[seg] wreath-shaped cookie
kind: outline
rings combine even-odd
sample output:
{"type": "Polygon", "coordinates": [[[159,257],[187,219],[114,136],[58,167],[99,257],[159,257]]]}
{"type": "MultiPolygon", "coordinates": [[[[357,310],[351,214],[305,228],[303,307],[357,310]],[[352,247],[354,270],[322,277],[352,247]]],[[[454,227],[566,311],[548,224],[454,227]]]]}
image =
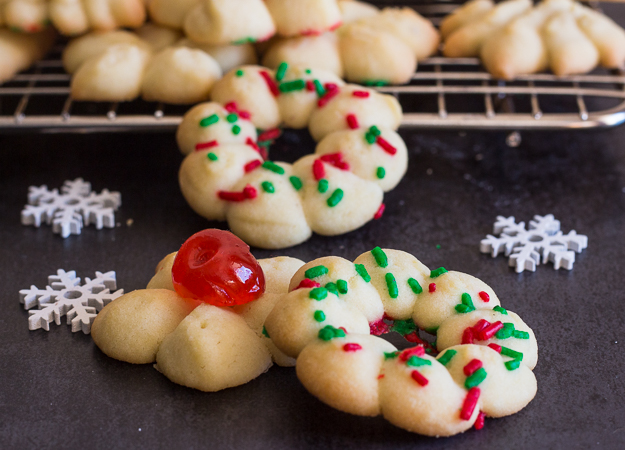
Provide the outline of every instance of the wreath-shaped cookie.
{"type": "Polygon", "coordinates": [[[180,150],[187,155],[182,164],[179,175],[180,185],[186,200],[197,213],[210,220],[227,220],[231,230],[249,244],[264,248],[284,248],[304,242],[314,232],[324,235],[339,235],[356,229],[375,218],[379,218],[383,211],[383,193],[392,189],[399,183],[407,168],[407,150],[402,138],[395,132],[401,121],[401,107],[395,98],[360,86],[346,85],[334,75],[323,71],[293,67],[283,64],[276,72],[257,66],[245,66],[232,70],[213,87],[212,98],[220,103],[201,104],[191,109],[184,117],[177,134],[180,150]],[[281,124],[295,128],[307,126],[313,138],[319,141],[314,154],[302,157],[293,164],[265,161],[262,145],[275,136],[275,130],[256,135],[256,129],[273,129],[281,124]]]}
{"type": "Polygon", "coordinates": [[[368,416],[382,415],[390,422],[409,431],[435,436],[448,436],[483,426],[484,417],[502,417],[522,410],[534,397],[537,387],[532,370],[538,360],[535,334],[517,315],[502,308],[491,288],[472,276],[439,268],[431,271],[411,255],[400,251],[377,248],[360,256],[352,263],[340,257],[325,257],[306,264],[292,258],[274,258],[255,262],[243,243],[227,232],[208,230],[192,236],[177,253],[164,258],[146,290],[129,293],[105,307],[92,325],[93,340],[108,356],[134,363],[156,362],[156,368],[174,382],[205,391],[214,391],[248,382],[269,369],[272,360],[283,366],[296,366],[297,376],[309,392],[329,405],[349,413],[368,416]],[[418,346],[401,351],[377,336],[393,329],[418,346]],[[417,327],[437,335],[434,347],[419,338],[417,327]]]}

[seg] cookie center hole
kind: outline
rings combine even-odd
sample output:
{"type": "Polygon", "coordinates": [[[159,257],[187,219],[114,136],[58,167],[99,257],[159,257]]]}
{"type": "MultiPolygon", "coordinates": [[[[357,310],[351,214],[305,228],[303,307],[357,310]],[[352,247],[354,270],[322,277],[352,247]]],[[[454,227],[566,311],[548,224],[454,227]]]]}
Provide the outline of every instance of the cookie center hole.
{"type": "Polygon", "coordinates": [[[539,242],[543,241],[543,237],[535,234],[536,235],[532,235],[529,239],[530,242],[539,242]]]}
{"type": "Polygon", "coordinates": [[[71,300],[72,299],[77,299],[81,297],[82,296],[82,292],[77,290],[71,290],[64,293],[63,297],[71,300]]]}

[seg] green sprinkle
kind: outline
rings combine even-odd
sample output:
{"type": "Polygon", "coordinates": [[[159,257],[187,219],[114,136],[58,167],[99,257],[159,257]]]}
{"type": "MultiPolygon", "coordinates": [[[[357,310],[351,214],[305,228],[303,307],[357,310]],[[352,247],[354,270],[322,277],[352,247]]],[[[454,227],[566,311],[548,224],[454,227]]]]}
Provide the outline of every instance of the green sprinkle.
{"type": "Polygon", "coordinates": [[[237,125],[234,125],[232,128],[232,132],[235,136],[236,135],[240,134],[241,130],[241,127],[237,125]]]}
{"type": "Polygon", "coordinates": [[[493,310],[505,315],[507,315],[507,310],[505,309],[500,306],[495,306],[493,309],[493,310]]]}
{"type": "Polygon", "coordinates": [[[269,170],[277,174],[282,175],[285,173],[285,169],[281,167],[274,163],[270,161],[265,161],[262,165],[263,169],[269,170]]]}
{"type": "Polygon", "coordinates": [[[435,335],[436,335],[439,328],[440,327],[434,327],[430,328],[425,328],[424,331],[430,334],[435,335]]]}
{"type": "Polygon", "coordinates": [[[337,286],[334,282],[330,282],[326,284],[325,287],[328,291],[338,296],[338,290],[337,286]]]}
{"type": "Polygon", "coordinates": [[[319,331],[318,337],[325,341],[329,341],[334,338],[343,337],[346,335],[344,331],[336,328],[330,325],[328,325],[319,331]]]}
{"type": "Polygon", "coordinates": [[[309,297],[318,301],[324,300],[327,296],[328,294],[328,290],[322,287],[319,287],[312,289],[309,294],[309,297]]]}
{"type": "Polygon", "coordinates": [[[314,84],[316,92],[318,96],[318,97],[322,97],[325,95],[326,91],[325,89],[319,80],[314,80],[314,84]]]}
{"type": "Polygon", "coordinates": [[[442,245],[438,244],[436,245],[436,249],[440,249],[442,247],[440,246],[442,245]]]}
{"type": "Polygon", "coordinates": [[[475,308],[470,295],[467,293],[463,293],[461,297],[461,300],[462,304],[467,306],[473,309],[475,309],[475,308]]]}
{"type": "Polygon", "coordinates": [[[385,86],[389,84],[389,82],[384,80],[367,80],[362,83],[366,86],[370,86],[381,87],[385,86]]]}
{"type": "Polygon", "coordinates": [[[329,187],[329,183],[327,179],[321,179],[318,184],[318,192],[320,193],[324,193],[328,191],[329,187]]]}
{"type": "Polygon", "coordinates": [[[376,171],[376,175],[378,179],[384,179],[386,175],[386,171],[384,167],[378,167],[376,171]]]}
{"type": "Polygon", "coordinates": [[[409,278],[408,280],[408,284],[413,292],[416,294],[419,294],[423,292],[423,290],[420,284],[417,280],[413,278],[409,278]]]}
{"type": "Polygon", "coordinates": [[[404,320],[396,320],[394,324],[391,326],[391,330],[398,333],[403,336],[405,336],[417,330],[417,327],[414,322],[410,319],[404,320]]]}
{"type": "Polygon", "coordinates": [[[430,276],[430,278],[436,278],[448,272],[444,267],[441,267],[437,269],[431,271],[430,276]]]}
{"type": "Polygon", "coordinates": [[[376,143],[377,137],[372,134],[369,132],[368,131],[365,135],[365,140],[366,140],[368,144],[372,145],[372,144],[376,143]]]}
{"type": "Polygon", "coordinates": [[[392,359],[396,358],[398,356],[399,352],[400,351],[396,351],[394,352],[384,352],[384,354],[385,360],[392,359]]]}
{"type": "Polygon", "coordinates": [[[355,264],[355,269],[356,271],[363,279],[367,283],[371,281],[371,278],[366,269],[364,265],[360,264],[355,264]]]}
{"type": "Polygon", "coordinates": [[[300,80],[295,80],[287,82],[284,82],[279,85],[279,90],[283,93],[285,93],[302,90],[306,88],[306,83],[304,80],[298,79],[300,80]]]}
{"type": "Polygon", "coordinates": [[[514,324],[510,323],[504,323],[502,328],[496,332],[495,336],[497,339],[501,339],[501,340],[510,338],[513,334],[515,330],[514,329],[514,324]]]}
{"type": "Polygon", "coordinates": [[[294,189],[297,191],[301,190],[303,186],[303,184],[300,178],[296,176],[291,176],[289,179],[290,182],[294,189]]]}
{"type": "Polygon", "coordinates": [[[432,364],[430,360],[418,357],[418,356],[413,355],[407,360],[406,364],[409,366],[414,367],[418,367],[426,365],[430,365],[432,364]]]}
{"type": "Polygon", "coordinates": [[[219,121],[219,117],[216,113],[212,115],[202,119],[200,122],[200,126],[203,127],[207,127],[212,125],[218,122],[219,121]]]}
{"type": "Polygon", "coordinates": [[[521,363],[521,360],[517,359],[513,359],[515,360],[508,361],[504,363],[506,367],[510,372],[519,368],[521,363]]]}
{"type": "Polygon", "coordinates": [[[476,309],[463,304],[459,304],[455,306],[455,310],[459,313],[467,313],[471,312],[475,310],[476,309]]]}
{"type": "Polygon", "coordinates": [[[274,185],[271,182],[267,181],[263,181],[261,185],[264,191],[268,193],[274,193],[275,191],[274,185]]]}
{"type": "Polygon", "coordinates": [[[343,190],[339,188],[335,190],[327,201],[328,206],[330,207],[334,207],[340,203],[343,198],[344,194],[343,190]]]}
{"type": "Polygon", "coordinates": [[[465,389],[470,389],[477,386],[483,382],[487,375],[487,373],[483,367],[476,371],[466,379],[465,384],[465,389]]]}
{"type": "Polygon", "coordinates": [[[381,135],[381,132],[378,127],[374,125],[369,128],[369,133],[370,133],[377,138],[377,137],[381,135]]]}
{"type": "Polygon", "coordinates": [[[328,274],[329,270],[328,268],[322,265],[320,265],[311,268],[305,271],[305,274],[304,274],[306,278],[312,279],[328,274]]]}
{"type": "Polygon", "coordinates": [[[325,313],[323,311],[317,310],[314,314],[314,318],[317,322],[321,322],[325,321],[326,317],[325,313]]]}
{"type": "Polygon", "coordinates": [[[388,259],[386,255],[383,250],[379,247],[375,247],[371,252],[375,259],[379,267],[386,268],[388,265],[388,259]]]}
{"type": "Polygon", "coordinates": [[[523,358],[523,353],[515,351],[509,348],[501,346],[501,353],[502,355],[510,357],[514,359],[522,360],[523,358]]]}
{"type": "Polygon", "coordinates": [[[306,69],[305,72],[306,74],[310,74],[313,72],[309,69],[306,69]]]}
{"type": "Polygon", "coordinates": [[[443,355],[438,358],[438,360],[442,365],[446,366],[453,357],[457,354],[456,350],[451,349],[446,351],[443,355]]]}
{"type": "Polygon", "coordinates": [[[237,121],[238,119],[238,115],[235,113],[230,113],[226,118],[226,119],[229,123],[233,123],[237,121]]]}
{"type": "Polygon", "coordinates": [[[347,281],[340,279],[336,281],[336,283],[339,293],[344,295],[348,293],[348,285],[347,281]]]}
{"type": "Polygon", "coordinates": [[[269,338],[270,337],[267,331],[265,326],[263,326],[262,333],[265,337],[269,338]]]}
{"type": "Polygon", "coordinates": [[[238,69],[235,73],[235,75],[238,77],[242,77],[244,75],[244,71],[239,69],[239,71],[238,69]]]}
{"type": "Polygon", "coordinates": [[[392,273],[387,273],[385,276],[387,287],[389,292],[389,296],[394,299],[398,297],[398,288],[395,277],[392,273]]]}
{"type": "Polygon", "coordinates": [[[524,331],[516,330],[513,333],[513,337],[519,339],[523,339],[525,340],[530,338],[529,333],[524,331]]]}
{"type": "Polygon", "coordinates": [[[286,62],[282,62],[279,66],[276,73],[276,79],[277,81],[281,81],[284,77],[288,68],[288,64],[286,62]]]}
{"type": "Polygon", "coordinates": [[[211,152],[207,154],[208,159],[212,161],[216,161],[218,160],[218,156],[214,153],[211,152]]]}

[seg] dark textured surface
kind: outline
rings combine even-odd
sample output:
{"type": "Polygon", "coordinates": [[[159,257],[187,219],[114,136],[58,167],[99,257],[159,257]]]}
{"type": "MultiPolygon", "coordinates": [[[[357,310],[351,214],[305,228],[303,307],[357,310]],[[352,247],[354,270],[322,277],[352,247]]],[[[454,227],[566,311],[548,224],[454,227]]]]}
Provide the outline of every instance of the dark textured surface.
{"type": "MultiPolygon", "coordinates": [[[[535,330],[539,343],[538,396],[524,411],[505,419],[487,420],[485,430],[439,440],[406,433],[380,418],[360,418],[335,411],[310,396],[297,381],[294,370],[275,367],[249,384],[210,395],[175,385],[149,366],[134,366],[105,357],[85,334],[72,334],[66,325],[52,326],[51,331],[28,331],[27,313],[18,302],[18,289],[46,285],[47,277],[61,267],[91,278],[96,270],[116,270],[120,287],[128,291],[146,286],[158,261],[193,233],[210,225],[188,209],[177,187],[177,170],[181,160],[171,135],[21,135],[0,137],[0,302],[0,448],[174,448],[444,448],[623,448],[625,443],[624,325],[625,231],[625,128],[596,132],[525,133],[520,148],[505,147],[505,134],[468,132],[404,133],[410,150],[409,172],[398,188],[386,196],[386,217],[348,235],[332,238],[314,237],[303,245],[279,252],[253,251],[257,257],[284,254],[307,260],[326,255],[339,255],[352,259],[376,245],[409,251],[431,267],[441,266],[474,274],[493,287],[505,307],[517,312],[535,330]],[[479,240],[489,232],[498,213],[527,221],[535,214],[553,213],[566,231],[573,229],[589,236],[589,248],[578,256],[573,272],[557,271],[541,265],[535,273],[514,274],[503,257],[493,259],[478,252],[479,240]],[[62,240],[46,226],[39,229],[21,226],[18,219],[30,184],[60,187],[64,180],[78,177],[91,181],[96,192],[104,188],[121,191],[123,199],[116,229],[97,231],[87,226],[81,235],[62,240]]],[[[296,153],[313,150],[305,136],[288,133],[279,144],[273,158],[295,159],[296,153]]]]}

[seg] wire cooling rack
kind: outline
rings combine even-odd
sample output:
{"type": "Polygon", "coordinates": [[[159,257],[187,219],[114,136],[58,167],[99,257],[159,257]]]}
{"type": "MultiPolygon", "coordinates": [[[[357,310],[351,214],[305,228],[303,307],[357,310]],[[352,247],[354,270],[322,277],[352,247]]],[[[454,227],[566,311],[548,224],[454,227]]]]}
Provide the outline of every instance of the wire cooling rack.
{"type": "MultiPolygon", "coordinates": [[[[559,77],[549,74],[538,74],[519,77],[511,83],[493,79],[475,58],[447,58],[435,57],[421,62],[409,85],[383,87],[378,90],[398,96],[405,113],[402,126],[411,128],[488,129],[520,130],[525,129],[565,129],[607,127],[625,123],[625,71],[608,71],[600,68],[590,74],[579,76],[559,77]]],[[[171,130],[177,126],[188,107],[147,102],[140,100],[123,103],[74,102],[70,95],[70,76],[64,73],[61,61],[62,46],[57,46],[48,57],[0,87],[0,132],[26,130],[76,132],[107,131],[171,130]]],[[[437,3],[414,5],[409,2],[393,2],[393,4],[411,4],[416,10],[436,23],[458,5],[454,3],[437,3]]]]}

